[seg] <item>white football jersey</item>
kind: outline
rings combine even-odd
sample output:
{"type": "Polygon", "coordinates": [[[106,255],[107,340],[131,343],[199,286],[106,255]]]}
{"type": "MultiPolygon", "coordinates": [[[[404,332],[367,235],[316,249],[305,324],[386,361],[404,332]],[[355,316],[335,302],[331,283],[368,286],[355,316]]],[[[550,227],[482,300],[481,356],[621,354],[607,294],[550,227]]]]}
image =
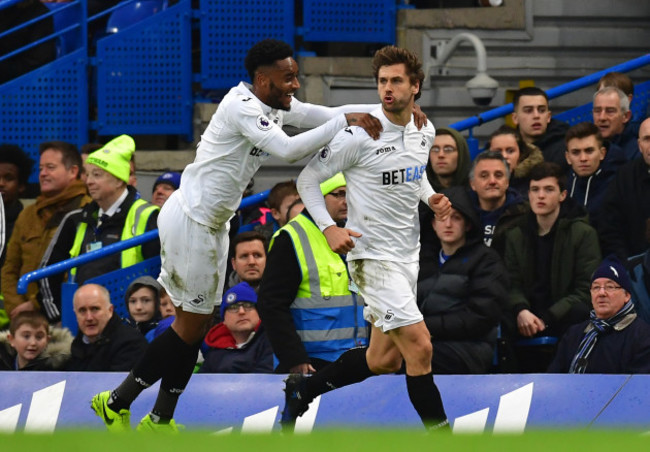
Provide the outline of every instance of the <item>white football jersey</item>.
{"type": "Polygon", "coordinates": [[[372,140],[364,130],[357,127],[349,127],[340,132],[312,159],[301,173],[298,180],[298,189],[306,207],[321,230],[334,224],[326,209],[318,184],[340,171],[345,175],[347,186],[348,220],[346,227],[361,233],[361,237],[355,239],[355,247],[348,253],[347,260],[364,259],[374,259],[401,262],[414,262],[418,260],[419,250],[418,202],[422,199],[425,203],[434,192],[426,176],[426,166],[436,129],[429,123],[418,131],[412,120],[405,126],[399,126],[389,122],[381,108],[370,113],[382,120],[383,130],[379,140],[372,140]]]}
{"type": "Polygon", "coordinates": [[[180,187],[174,195],[178,196],[184,211],[193,220],[210,227],[219,228],[229,221],[240,204],[243,192],[251,179],[264,161],[271,155],[291,161],[297,161],[315,152],[331,140],[336,133],[347,125],[343,112],[367,112],[376,106],[354,105],[332,108],[303,103],[293,98],[290,111],[273,109],[260,101],[249,89],[250,85],[243,82],[230,90],[220,104],[199,142],[195,161],[188,165],[183,172],[180,187]],[[321,127],[290,137],[281,128],[285,124],[301,128],[321,127]]]}

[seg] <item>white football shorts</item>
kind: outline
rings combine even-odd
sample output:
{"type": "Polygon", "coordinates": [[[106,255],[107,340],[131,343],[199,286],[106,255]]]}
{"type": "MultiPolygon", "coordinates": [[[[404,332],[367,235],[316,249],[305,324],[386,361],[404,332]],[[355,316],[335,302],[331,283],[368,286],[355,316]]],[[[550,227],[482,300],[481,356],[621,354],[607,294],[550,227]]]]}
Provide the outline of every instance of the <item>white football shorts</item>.
{"type": "Polygon", "coordinates": [[[228,232],[229,224],[217,229],[200,224],[188,217],[181,206],[178,194],[174,193],[164,204],[158,218],[158,224],[161,246],[161,272],[158,280],[169,295],[174,305],[188,312],[200,314],[212,314],[214,307],[221,303],[228,254],[229,240],[228,232]]]}
{"type": "Polygon", "coordinates": [[[364,318],[384,332],[408,325],[415,324],[423,320],[423,316],[417,306],[416,295],[417,276],[419,268],[419,262],[405,263],[381,260],[365,259],[348,261],[351,278],[357,286],[366,304],[364,311],[364,318]]]}

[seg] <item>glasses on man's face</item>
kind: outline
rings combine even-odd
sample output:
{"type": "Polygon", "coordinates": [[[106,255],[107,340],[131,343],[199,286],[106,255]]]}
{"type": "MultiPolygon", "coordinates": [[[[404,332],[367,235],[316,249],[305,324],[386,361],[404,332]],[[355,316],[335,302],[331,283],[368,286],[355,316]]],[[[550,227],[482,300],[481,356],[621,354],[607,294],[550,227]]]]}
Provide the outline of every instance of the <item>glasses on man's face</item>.
{"type": "Polygon", "coordinates": [[[441,151],[445,154],[450,154],[457,151],[455,147],[447,145],[442,147],[434,145],[430,150],[432,152],[437,154],[441,151]]]}
{"type": "Polygon", "coordinates": [[[225,310],[229,312],[235,313],[239,312],[240,308],[244,308],[244,310],[248,312],[255,308],[255,304],[251,302],[247,302],[246,301],[242,302],[237,302],[228,306],[225,310]]]}
{"type": "Polygon", "coordinates": [[[600,285],[592,285],[590,289],[592,293],[596,293],[600,292],[601,289],[604,289],[606,293],[610,294],[614,292],[615,290],[622,289],[622,287],[621,286],[617,286],[613,284],[606,284],[602,286],[600,285]]]}
{"type": "Polygon", "coordinates": [[[345,190],[341,190],[337,192],[331,192],[327,194],[330,195],[338,199],[342,199],[346,198],[346,192],[345,190]]]}

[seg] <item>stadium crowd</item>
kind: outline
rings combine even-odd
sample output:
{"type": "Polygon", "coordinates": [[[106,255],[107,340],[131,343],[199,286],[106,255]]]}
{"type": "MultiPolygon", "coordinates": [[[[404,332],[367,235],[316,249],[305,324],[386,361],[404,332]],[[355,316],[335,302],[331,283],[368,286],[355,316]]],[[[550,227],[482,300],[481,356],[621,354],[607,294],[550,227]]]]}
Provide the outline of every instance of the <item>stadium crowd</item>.
{"type": "MultiPolygon", "coordinates": [[[[650,251],[650,119],[631,118],[632,81],[623,74],[609,73],[600,82],[594,95],[593,121],[570,126],[552,118],[548,98],[540,88],[523,88],[514,95],[513,127],[499,126],[485,144],[485,150],[471,160],[464,136],[452,129],[438,128],[425,173],[435,190],[448,194],[454,214],[439,222],[423,204],[420,208],[421,247],[417,299],[434,344],[433,372],[453,374],[503,372],[646,372],[650,366],[650,251]],[[608,302],[617,308],[601,313],[608,302]],[[622,304],[609,300],[621,295],[622,304]],[[611,322],[618,315],[628,320],[611,322]]],[[[60,286],[63,275],[32,284],[25,295],[16,294],[17,279],[25,273],[156,228],[157,210],[180,184],[180,173],[167,172],[156,179],[150,205],[133,185],[135,141],[123,135],[103,145],[85,146],[85,155],[68,143],[55,141],[40,144],[39,197],[25,208],[20,199],[34,163],[18,146],[3,143],[0,149],[0,192],[3,204],[2,303],[1,369],[129,370],[150,340],[174,320],[163,290],[153,278],[134,281],[123,300],[111,300],[105,288],[83,285],[85,280],[159,254],[158,241],[73,269],[67,277],[81,284],[73,300],[80,331],[74,339],[60,325],[60,286]],[[111,304],[123,304],[128,315],[121,319],[111,304]]],[[[342,333],[362,301],[355,298],[314,328],[303,314],[309,301],[323,296],[352,297],[344,257],[330,251],[301,202],[293,180],[275,185],[266,204],[237,214],[226,292],[197,358],[197,372],[315,372],[350,348],[368,345],[369,325],[357,322],[350,337],[342,333]],[[316,331],[341,331],[341,335],[317,337],[316,331]]],[[[345,179],[340,175],[320,188],[332,217],[343,226],[347,212],[345,179]]]]}

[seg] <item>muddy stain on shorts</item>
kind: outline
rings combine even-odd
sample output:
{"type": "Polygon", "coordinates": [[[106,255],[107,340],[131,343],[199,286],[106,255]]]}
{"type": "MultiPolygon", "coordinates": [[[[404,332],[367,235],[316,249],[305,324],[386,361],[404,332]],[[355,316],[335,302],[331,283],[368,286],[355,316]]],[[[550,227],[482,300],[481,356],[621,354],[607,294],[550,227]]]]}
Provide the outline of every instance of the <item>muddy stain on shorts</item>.
{"type": "Polygon", "coordinates": [[[353,267],[352,273],[354,274],[354,281],[357,286],[362,293],[366,285],[366,281],[364,271],[364,259],[356,260],[349,261],[349,265],[353,267]]]}

